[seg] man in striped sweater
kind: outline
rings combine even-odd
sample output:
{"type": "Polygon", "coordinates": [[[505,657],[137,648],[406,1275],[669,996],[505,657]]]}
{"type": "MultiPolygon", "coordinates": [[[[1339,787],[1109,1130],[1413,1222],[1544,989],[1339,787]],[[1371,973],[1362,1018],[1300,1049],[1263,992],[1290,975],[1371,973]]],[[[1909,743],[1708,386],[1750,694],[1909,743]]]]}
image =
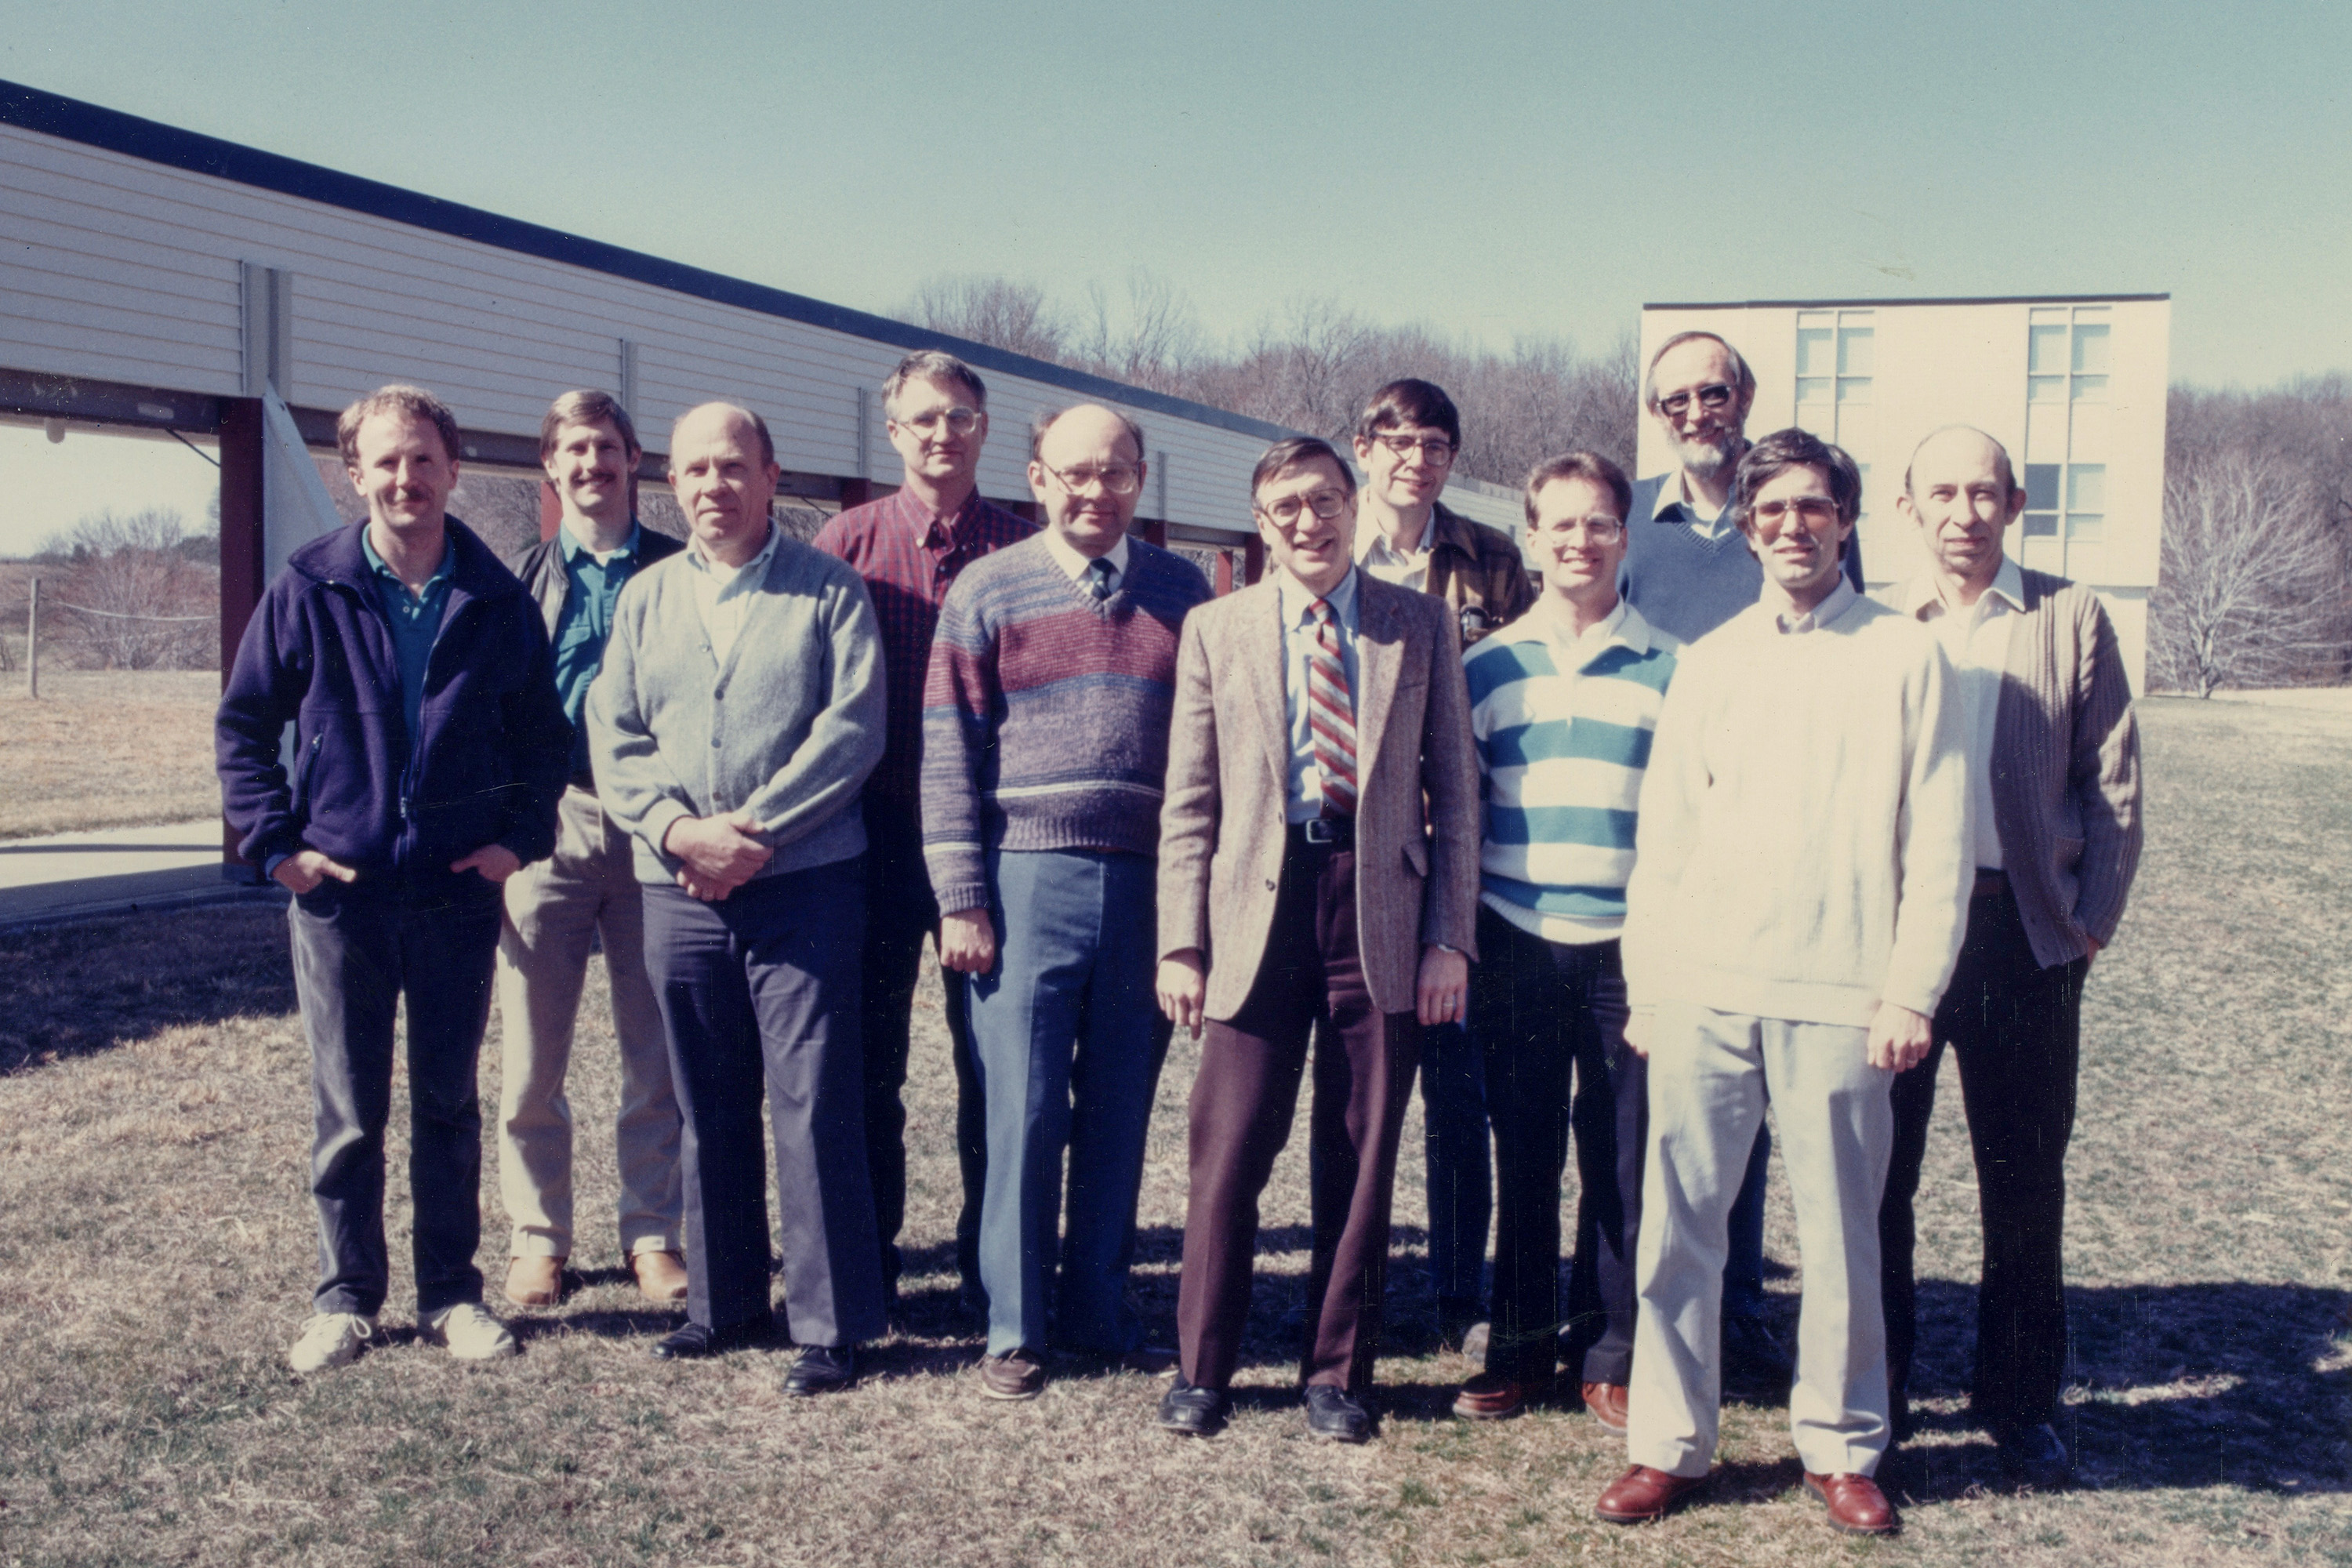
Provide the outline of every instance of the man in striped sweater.
{"type": "Polygon", "coordinates": [[[940,963],[970,976],[970,1024],[986,1108],[987,1173],[982,1206],[979,1267],[990,1306],[982,1392],[995,1399],[1031,1399],[1043,1388],[1047,1343],[1118,1358],[1141,1354],[1140,1325],[1125,1295],[1148,1121],[1170,1029],[1153,1005],[1156,857],[1180,630],[1187,613],[1211,595],[1202,574],[1178,556],[1128,535],[1146,474],[1144,436],[1129,419],[1105,407],[1083,405],[1042,417],[1033,434],[1029,480],[1049,520],[1044,532],[969,565],[944,599],[926,688],[921,788],[926,862],[941,916],[940,963]],[[1058,1238],[1065,1149],[1068,1152],[1067,1233],[1058,1238]]]}
{"type": "Polygon", "coordinates": [[[1529,543],[1543,566],[1544,591],[1533,609],[1472,649],[1465,661],[1484,800],[1477,966],[1472,983],[1472,1034],[1481,1046],[1497,1155],[1498,1226],[1492,1321],[1483,1372],[1465,1384],[1454,1409],[1475,1420],[1510,1416],[1551,1387],[1565,1321],[1586,1405],[1608,1431],[1623,1432],[1636,1294],[1633,1269],[1646,1120],[1644,1065],[1622,1037],[1627,1008],[1619,948],[1639,791],[1677,646],[1618,596],[1632,486],[1613,462],[1586,451],[1545,459],[1528,477],[1525,498],[1529,543]],[[1575,1251],[1564,1318],[1558,1287],[1562,1170],[1572,1124],[1580,1175],[1575,1251]]]}

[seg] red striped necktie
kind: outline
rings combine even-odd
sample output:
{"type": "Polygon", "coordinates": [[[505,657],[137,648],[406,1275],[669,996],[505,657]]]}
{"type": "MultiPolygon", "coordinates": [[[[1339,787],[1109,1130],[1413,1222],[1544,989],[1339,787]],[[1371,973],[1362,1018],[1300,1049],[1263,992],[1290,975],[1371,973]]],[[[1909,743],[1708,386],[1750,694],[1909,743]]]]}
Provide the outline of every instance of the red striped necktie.
{"type": "Polygon", "coordinates": [[[1318,625],[1308,663],[1308,690],[1314,756],[1321,780],[1325,817],[1351,817],[1357,811],[1356,733],[1352,701],[1341,657],[1335,615],[1327,599],[1318,598],[1308,607],[1318,625]]]}

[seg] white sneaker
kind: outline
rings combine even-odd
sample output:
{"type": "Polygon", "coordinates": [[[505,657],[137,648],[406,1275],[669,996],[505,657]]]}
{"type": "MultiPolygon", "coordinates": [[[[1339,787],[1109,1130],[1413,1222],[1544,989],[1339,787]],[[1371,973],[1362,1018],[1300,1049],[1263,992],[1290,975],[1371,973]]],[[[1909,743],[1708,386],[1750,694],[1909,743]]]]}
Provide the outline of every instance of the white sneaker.
{"type": "Polygon", "coordinates": [[[438,1336],[455,1358],[468,1361],[483,1361],[519,1354],[520,1345],[502,1321],[476,1302],[460,1302],[435,1315],[428,1322],[429,1331],[438,1336]]]}
{"type": "Polygon", "coordinates": [[[363,1347],[378,1336],[373,1318],[346,1311],[314,1313],[289,1353],[289,1363],[296,1373],[309,1373],[348,1364],[359,1358],[363,1347]]]}

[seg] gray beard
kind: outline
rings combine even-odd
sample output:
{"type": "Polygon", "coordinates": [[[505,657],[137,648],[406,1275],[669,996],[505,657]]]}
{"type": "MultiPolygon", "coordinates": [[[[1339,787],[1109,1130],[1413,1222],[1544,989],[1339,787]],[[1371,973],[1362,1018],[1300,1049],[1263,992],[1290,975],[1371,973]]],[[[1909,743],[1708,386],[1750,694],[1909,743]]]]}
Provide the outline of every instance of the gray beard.
{"type": "Polygon", "coordinates": [[[1702,479],[1712,480],[1721,477],[1735,467],[1747,444],[1739,435],[1730,435],[1718,446],[1677,439],[1675,444],[1677,456],[1685,470],[1702,479]]]}

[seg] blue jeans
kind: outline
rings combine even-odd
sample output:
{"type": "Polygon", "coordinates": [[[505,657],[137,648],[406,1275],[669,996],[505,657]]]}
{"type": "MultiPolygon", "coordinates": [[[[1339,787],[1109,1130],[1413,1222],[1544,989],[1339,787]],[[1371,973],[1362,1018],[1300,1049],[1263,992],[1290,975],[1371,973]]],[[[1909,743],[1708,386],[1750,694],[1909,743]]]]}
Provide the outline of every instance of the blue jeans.
{"type": "Polygon", "coordinates": [[[1493,1206],[1493,1184],[1485,1070],[1481,1051],[1466,1028],[1459,1023],[1425,1027],[1422,1036],[1422,1089],[1424,1109],[1424,1147],[1430,1267],[1433,1289],[1443,1309],[1473,1310],[1482,1302],[1486,1239],[1493,1206]]]}
{"type": "Polygon", "coordinates": [[[320,1223],[320,1282],[313,1299],[316,1311],[376,1315],[388,1294],[389,1267],[384,1226],[384,1135],[390,1110],[396,1005],[404,994],[408,1006],[407,1044],[414,1269],[420,1318],[482,1297],[482,1278],[474,1259],[479,1243],[480,1110],[476,1081],[478,1049],[488,1015],[501,909],[499,887],[469,873],[415,885],[396,877],[344,884],[331,879],[293,900],[289,911],[296,992],[312,1055],[314,1112],[311,1182],[320,1223]]]}
{"type": "Polygon", "coordinates": [[[1156,947],[1153,859],[1132,853],[1057,850],[991,853],[985,862],[1000,948],[994,969],[969,983],[969,1023],[986,1108],[987,1159],[980,1237],[980,1269],[989,1300],[989,1354],[1056,1344],[1118,1355],[1140,1343],[1141,1325],[1126,1295],[1150,1114],[1171,1031],[1153,997],[1156,947]],[[1062,1224],[1065,1150],[1067,1153],[1066,1229],[1062,1224]]]}

